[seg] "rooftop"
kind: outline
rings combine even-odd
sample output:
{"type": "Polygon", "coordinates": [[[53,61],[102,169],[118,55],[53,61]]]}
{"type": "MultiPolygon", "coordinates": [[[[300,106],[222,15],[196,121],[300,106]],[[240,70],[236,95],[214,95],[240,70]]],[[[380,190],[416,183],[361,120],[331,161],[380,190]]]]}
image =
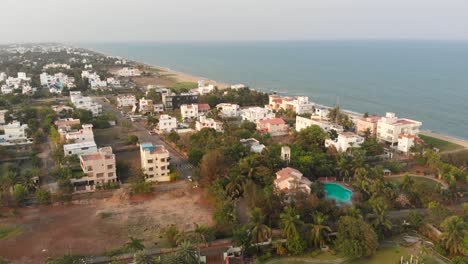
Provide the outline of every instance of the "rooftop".
{"type": "Polygon", "coordinates": [[[270,119],[264,119],[257,121],[260,123],[265,124],[269,123],[267,124],[277,125],[281,124],[285,124],[284,120],[281,118],[274,118],[270,119]]]}

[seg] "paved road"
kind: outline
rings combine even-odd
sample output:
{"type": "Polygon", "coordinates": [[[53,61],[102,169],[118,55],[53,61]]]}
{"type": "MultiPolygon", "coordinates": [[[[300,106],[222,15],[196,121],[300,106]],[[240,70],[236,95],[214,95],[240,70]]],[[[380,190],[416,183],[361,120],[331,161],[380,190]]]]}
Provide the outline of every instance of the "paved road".
{"type": "MultiPolygon", "coordinates": [[[[169,151],[171,159],[170,164],[174,166],[178,170],[181,172],[183,178],[187,178],[187,177],[192,175],[193,166],[189,163],[187,159],[171,146],[167,144],[161,139],[160,135],[150,135],[148,130],[145,126],[146,122],[144,120],[132,123],[136,131],[131,132],[138,137],[140,143],[145,142],[150,142],[156,145],[163,145],[169,151]]],[[[125,119],[117,108],[109,103],[108,101],[101,97],[94,97],[94,99],[103,105],[103,112],[113,112],[118,120],[119,124],[121,120],[125,119]]]]}

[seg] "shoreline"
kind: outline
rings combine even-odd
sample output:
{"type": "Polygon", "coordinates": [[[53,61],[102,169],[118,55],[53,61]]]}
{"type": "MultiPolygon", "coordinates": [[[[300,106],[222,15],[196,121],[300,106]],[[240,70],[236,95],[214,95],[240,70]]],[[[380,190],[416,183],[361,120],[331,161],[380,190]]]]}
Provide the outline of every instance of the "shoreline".
{"type": "MultiPolygon", "coordinates": [[[[199,80],[205,80],[213,84],[222,90],[224,89],[228,89],[231,85],[227,83],[213,80],[209,78],[198,76],[192,74],[181,72],[165,67],[141,61],[137,61],[130,59],[125,58],[130,62],[136,65],[140,65],[158,70],[174,76],[178,81],[183,82],[196,82],[199,80]]],[[[446,134],[434,132],[430,130],[426,129],[420,131],[420,134],[446,141],[459,145],[465,148],[468,148],[468,139],[458,138],[458,137],[446,134]]],[[[94,49],[88,48],[79,47],[79,48],[91,51],[95,53],[100,54],[106,56],[112,56],[124,58],[118,55],[114,55],[105,53],[94,49]]],[[[346,109],[342,109],[346,114],[355,116],[356,117],[364,115],[358,112],[346,109]]],[[[249,89],[267,93],[275,92],[271,90],[266,92],[267,89],[255,89],[250,87],[246,85],[249,89]]],[[[331,109],[333,107],[313,102],[318,106],[327,108],[331,109]]],[[[279,94],[286,96],[291,96],[284,92],[277,92],[279,94]]]]}

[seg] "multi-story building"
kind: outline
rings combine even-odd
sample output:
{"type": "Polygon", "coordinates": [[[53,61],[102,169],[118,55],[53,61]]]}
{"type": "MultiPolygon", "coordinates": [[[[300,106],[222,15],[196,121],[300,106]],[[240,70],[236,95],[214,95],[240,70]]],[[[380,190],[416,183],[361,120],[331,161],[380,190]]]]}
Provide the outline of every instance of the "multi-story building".
{"type": "Polygon", "coordinates": [[[138,69],[131,67],[125,67],[123,68],[117,72],[118,75],[124,77],[129,77],[140,76],[141,74],[141,73],[138,69]]]}
{"type": "Polygon", "coordinates": [[[219,121],[215,120],[211,118],[208,118],[204,116],[200,116],[195,125],[196,130],[199,131],[204,128],[210,128],[214,129],[218,132],[223,132],[223,123],[219,121]]]}
{"type": "Polygon", "coordinates": [[[154,110],[154,108],[153,101],[149,99],[145,99],[144,97],[139,100],[139,110],[140,114],[152,114],[154,110]]]}
{"type": "Polygon", "coordinates": [[[184,104],[180,106],[181,115],[184,120],[187,119],[194,119],[198,117],[198,104],[184,104]]]}
{"type": "Polygon", "coordinates": [[[198,83],[198,88],[193,90],[195,91],[194,92],[198,93],[199,95],[203,95],[211,93],[214,91],[215,87],[213,84],[205,85],[205,81],[203,80],[199,80],[198,83]]]}
{"type": "Polygon", "coordinates": [[[271,135],[272,136],[280,136],[288,134],[289,126],[285,124],[285,121],[281,118],[273,118],[269,119],[262,119],[257,121],[256,124],[256,129],[262,133],[267,134],[267,133],[271,135]]]}
{"type": "Polygon", "coordinates": [[[286,97],[282,97],[278,95],[269,95],[269,104],[264,107],[273,110],[291,110],[297,114],[312,113],[314,108],[315,103],[309,102],[308,96],[286,97]]]}
{"type": "Polygon", "coordinates": [[[93,125],[91,124],[82,124],[82,129],[73,131],[67,131],[65,134],[65,139],[68,141],[73,141],[74,143],[87,142],[94,142],[93,125]]]}
{"type": "Polygon", "coordinates": [[[59,119],[54,122],[54,123],[60,131],[60,129],[62,129],[66,131],[68,131],[72,129],[72,126],[76,125],[80,125],[80,119],[66,118],[64,119],[59,119]]]}
{"type": "Polygon", "coordinates": [[[70,91],[70,98],[71,102],[75,105],[76,108],[87,110],[92,112],[93,116],[98,116],[101,112],[102,114],[102,105],[93,101],[91,97],[83,97],[80,91],[70,91]]]}
{"type": "Polygon", "coordinates": [[[240,114],[240,106],[236,104],[225,103],[221,103],[217,105],[216,106],[216,107],[222,117],[238,117],[240,114]]]}
{"type": "Polygon", "coordinates": [[[347,148],[356,147],[360,147],[360,145],[364,142],[364,138],[354,133],[350,132],[340,132],[335,140],[330,139],[326,139],[325,142],[325,147],[328,147],[333,145],[336,149],[337,151],[341,152],[345,152],[349,149],[347,148]]]}
{"type": "Polygon", "coordinates": [[[151,143],[141,143],[140,146],[141,166],[144,173],[147,181],[170,181],[169,161],[170,155],[168,150],[166,150],[164,146],[160,145],[154,145],[151,143]]]}
{"type": "Polygon", "coordinates": [[[27,134],[26,130],[28,129],[28,125],[26,124],[22,124],[18,121],[14,121],[10,123],[3,126],[4,133],[3,137],[4,141],[11,143],[18,143],[27,141],[27,134]]]}
{"type": "Polygon", "coordinates": [[[356,130],[358,134],[363,136],[364,135],[369,132],[371,136],[375,136],[377,132],[377,124],[381,117],[376,115],[372,115],[374,116],[364,117],[362,118],[357,120],[356,125],[356,130]]]}
{"type": "Polygon", "coordinates": [[[398,143],[398,139],[400,134],[417,135],[422,124],[421,122],[409,119],[403,118],[398,118],[394,113],[388,112],[385,117],[383,117],[378,121],[377,126],[377,138],[382,141],[386,142],[393,145],[398,143]]]}
{"type": "Polygon", "coordinates": [[[275,114],[269,109],[258,107],[248,107],[250,108],[243,109],[241,114],[242,120],[247,121],[249,121],[255,123],[259,120],[264,119],[270,119],[275,118],[275,114]]]}
{"type": "Polygon", "coordinates": [[[63,146],[65,156],[77,155],[78,156],[86,154],[91,154],[97,152],[97,147],[95,142],[93,141],[89,141],[87,142],[75,143],[71,144],[67,144],[63,146]]]}
{"type": "Polygon", "coordinates": [[[119,95],[117,98],[117,107],[133,107],[137,102],[136,98],[134,95],[128,94],[124,94],[126,95],[119,95]]]}
{"type": "Polygon", "coordinates": [[[154,113],[160,113],[164,112],[164,105],[162,104],[156,103],[158,104],[153,104],[154,113]]]}
{"type": "Polygon", "coordinates": [[[47,64],[43,66],[43,70],[51,69],[54,68],[54,69],[57,68],[69,69],[71,68],[70,65],[66,64],[62,64],[52,63],[51,64],[47,64]]]}
{"type": "Polygon", "coordinates": [[[162,114],[164,115],[160,115],[159,120],[158,126],[158,130],[163,133],[168,133],[172,131],[173,130],[177,129],[177,121],[175,117],[172,117],[168,115],[162,114]]]}
{"type": "Polygon", "coordinates": [[[398,140],[397,150],[398,150],[404,153],[409,153],[412,147],[417,143],[421,143],[423,141],[415,135],[404,134],[400,134],[398,140]]]}
{"type": "Polygon", "coordinates": [[[207,113],[210,109],[210,105],[206,103],[202,103],[204,104],[198,104],[198,115],[203,115],[207,113]]]}
{"type": "Polygon", "coordinates": [[[305,177],[304,177],[302,173],[294,168],[286,167],[276,173],[276,178],[274,181],[275,186],[278,190],[282,192],[289,193],[293,191],[299,191],[309,193],[311,192],[310,184],[311,186],[311,181],[305,177]]]}
{"type": "Polygon", "coordinates": [[[311,126],[316,125],[323,129],[324,131],[329,132],[332,130],[334,130],[338,132],[342,132],[344,131],[342,126],[323,120],[319,119],[315,119],[298,116],[296,116],[296,131],[300,131],[311,126]]]}
{"type": "Polygon", "coordinates": [[[74,187],[75,192],[86,192],[95,191],[96,187],[111,183],[119,181],[116,174],[116,165],[115,154],[113,154],[111,147],[104,147],[99,149],[96,153],[86,154],[80,156],[80,165],[85,176],[79,178],[72,178],[71,181],[74,187]]]}
{"type": "Polygon", "coordinates": [[[162,94],[162,101],[166,109],[178,109],[183,104],[193,104],[198,102],[198,94],[194,93],[182,93],[178,95],[171,93],[169,94],[162,94]]]}

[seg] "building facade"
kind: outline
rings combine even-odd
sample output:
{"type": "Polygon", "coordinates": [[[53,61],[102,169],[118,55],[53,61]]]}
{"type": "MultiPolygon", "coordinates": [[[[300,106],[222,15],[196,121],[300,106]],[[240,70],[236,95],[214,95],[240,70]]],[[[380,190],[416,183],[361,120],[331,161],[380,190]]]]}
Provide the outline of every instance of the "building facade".
{"type": "Polygon", "coordinates": [[[151,143],[142,143],[140,146],[141,166],[144,173],[147,181],[170,181],[169,161],[170,155],[168,151],[161,145],[154,145],[151,143]]]}
{"type": "Polygon", "coordinates": [[[110,183],[118,182],[116,171],[116,165],[115,154],[113,154],[111,147],[105,147],[99,149],[96,153],[86,154],[80,156],[80,165],[85,176],[78,179],[72,177],[71,181],[74,187],[75,192],[88,192],[95,191],[97,186],[101,186],[110,183]]]}
{"type": "Polygon", "coordinates": [[[350,132],[340,132],[335,140],[330,139],[326,139],[325,142],[325,147],[329,147],[333,145],[339,152],[346,152],[349,148],[354,147],[360,147],[360,145],[364,142],[364,138],[354,133],[350,132]]]}
{"type": "Polygon", "coordinates": [[[241,114],[242,120],[247,121],[249,121],[255,123],[259,120],[264,119],[270,119],[275,118],[275,114],[269,109],[258,107],[248,107],[250,108],[243,109],[241,114]]]}
{"type": "Polygon", "coordinates": [[[400,134],[414,135],[418,135],[422,123],[418,121],[413,120],[404,118],[398,118],[394,113],[388,112],[385,117],[383,117],[378,121],[377,126],[377,138],[381,141],[386,142],[392,145],[398,144],[398,139],[400,134]]]}
{"type": "Polygon", "coordinates": [[[176,118],[168,115],[162,114],[164,115],[160,115],[159,120],[158,126],[158,130],[162,133],[168,133],[172,131],[173,130],[177,129],[177,122],[176,118]]]}

